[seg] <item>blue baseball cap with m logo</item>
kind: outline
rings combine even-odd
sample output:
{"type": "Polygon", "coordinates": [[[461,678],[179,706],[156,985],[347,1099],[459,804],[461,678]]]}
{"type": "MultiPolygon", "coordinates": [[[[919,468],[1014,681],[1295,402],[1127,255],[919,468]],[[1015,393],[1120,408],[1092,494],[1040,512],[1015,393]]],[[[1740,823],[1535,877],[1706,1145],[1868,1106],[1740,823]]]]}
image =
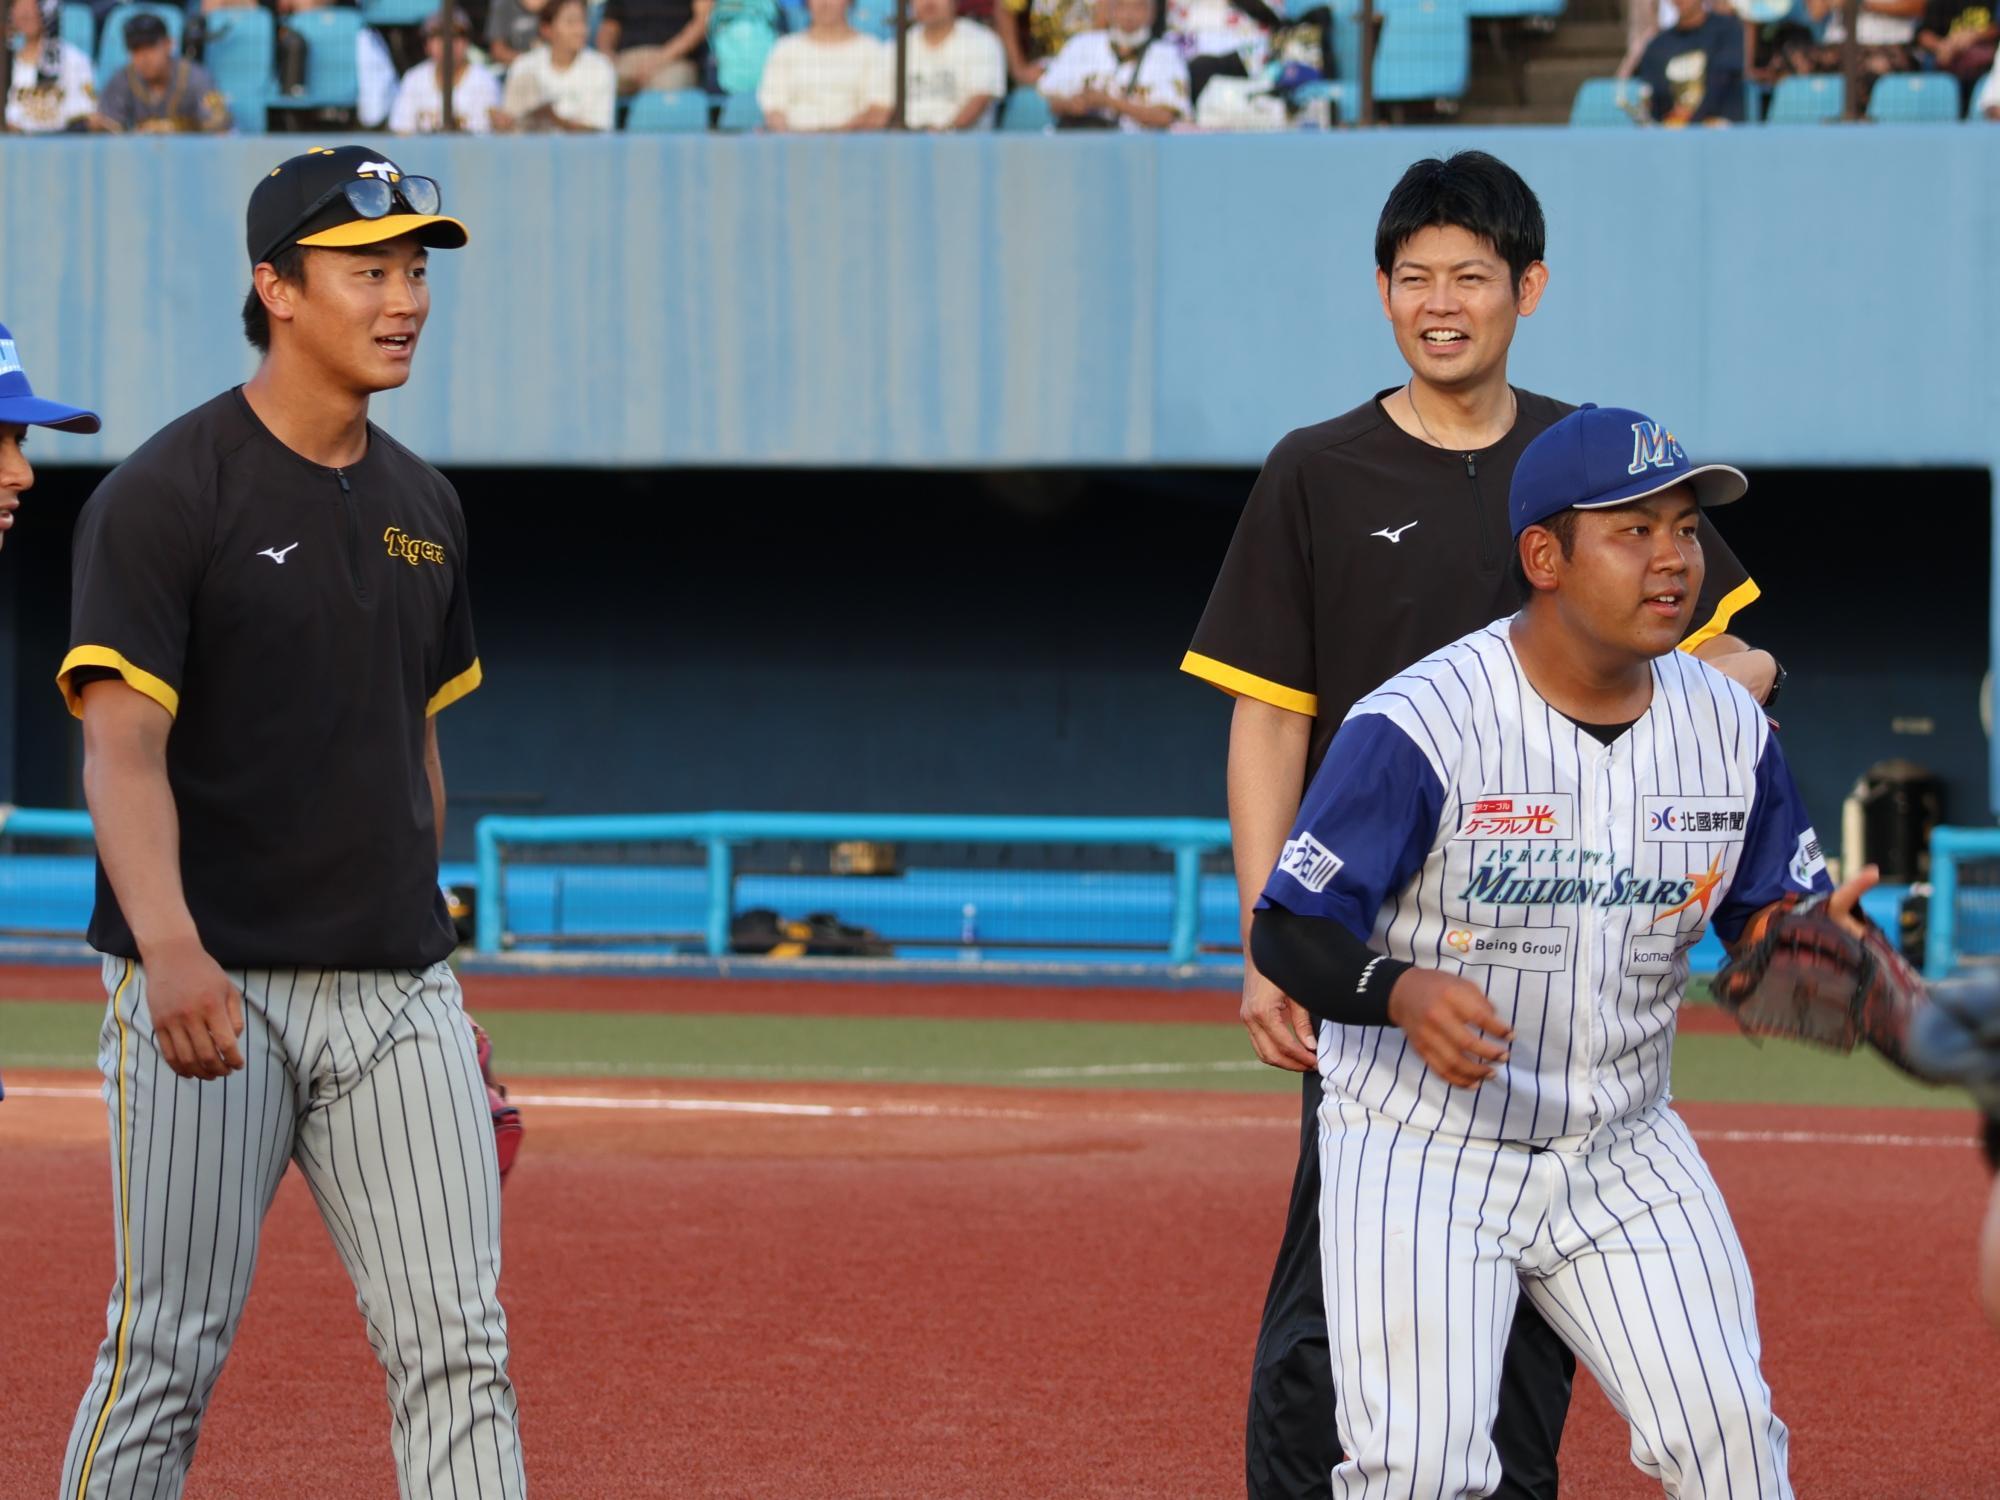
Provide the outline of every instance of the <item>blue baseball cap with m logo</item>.
{"type": "Polygon", "coordinates": [[[1684,483],[1692,486],[1697,504],[1705,508],[1731,503],[1747,493],[1747,476],[1728,464],[1694,464],[1670,429],[1635,410],[1586,404],[1549,427],[1529,444],[1516,465],[1510,491],[1510,519],[1514,537],[1568,508],[1606,508],[1632,503],[1684,483]]]}
{"type": "Polygon", "coordinates": [[[13,337],[6,327],[0,325],[0,423],[24,426],[33,425],[80,433],[96,433],[100,427],[99,416],[89,411],[36,397],[22,367],[13,337]]]}

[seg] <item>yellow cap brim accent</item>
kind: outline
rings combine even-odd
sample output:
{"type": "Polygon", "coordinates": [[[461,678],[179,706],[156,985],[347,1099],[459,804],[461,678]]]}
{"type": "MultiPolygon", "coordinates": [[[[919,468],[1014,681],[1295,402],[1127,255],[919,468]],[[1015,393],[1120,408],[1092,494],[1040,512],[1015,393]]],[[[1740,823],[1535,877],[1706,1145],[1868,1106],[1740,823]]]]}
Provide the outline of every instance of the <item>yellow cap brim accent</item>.
{"type": "Polygon", "coordinates": [[[469,242],[469,236],[462,222],[448,216],[401,214],[374,219],[358,219],[297,239],[296,244],[309,247],[350,248],[380,243],[414,233],[418,234],[426,248],[460,249],[469,242]]]}

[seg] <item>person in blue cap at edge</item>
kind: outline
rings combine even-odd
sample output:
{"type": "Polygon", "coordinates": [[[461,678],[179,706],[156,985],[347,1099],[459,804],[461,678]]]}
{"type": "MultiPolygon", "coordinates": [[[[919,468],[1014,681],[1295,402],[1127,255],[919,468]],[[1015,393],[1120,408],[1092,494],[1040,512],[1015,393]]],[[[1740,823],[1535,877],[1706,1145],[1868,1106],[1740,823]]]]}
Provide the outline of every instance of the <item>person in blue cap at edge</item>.
{"type": "Polygon", "coordinates": [[[61,431],[88,434],[99,432],[101,419],[91,411],[36,396],[20,360],[17,346],[8,328],[0,324],[0,547],[4,544],[15,523],[22,496],[32,488],[35,474],[24,450],[29,426],[41,426],[61,431]]]}
{"type": "MultiPolygon", "coordinates": [[[[24,448],[29,426],[42,426],[62,431],[89,434],[99,431],[101,423],[96,413],[36,396],[23,369],[14,338],[6,326],[0,324],[0,548],[14,527],[22,496],[33,487],[34,473],[24,448]]],[[[0,1098],[4,1098],[4,1080],[0,1080],[0,1098]]]]}

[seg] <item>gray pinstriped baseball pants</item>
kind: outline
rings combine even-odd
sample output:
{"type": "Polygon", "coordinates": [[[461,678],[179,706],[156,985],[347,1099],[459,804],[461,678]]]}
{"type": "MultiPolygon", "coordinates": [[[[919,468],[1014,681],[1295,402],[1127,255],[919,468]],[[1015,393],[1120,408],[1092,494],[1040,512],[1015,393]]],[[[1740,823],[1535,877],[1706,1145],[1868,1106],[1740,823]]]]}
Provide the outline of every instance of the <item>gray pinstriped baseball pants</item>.
{"type": "Polygon", "coordinates": [[[456,978],[446,964],[406,971],[233,970],[245,998],[244,1068],[220,1081],[181,1079],[166,1066],[152,1031],[141,965],[108,957],[103,968],[110,999],[99,1049],[111,1126],[116,1268],[103,1341],[67,1447],[59,1500],[178,1500],[208,1404],[251,1285],[262,1222],[289,1163],[298,1162],[354,1285],[369,1339],[386,1375],[401,1500],[518,1500],[525,1495],[504,1315],[498,1300],[500,1195],[489,1110],[456,978]]]}

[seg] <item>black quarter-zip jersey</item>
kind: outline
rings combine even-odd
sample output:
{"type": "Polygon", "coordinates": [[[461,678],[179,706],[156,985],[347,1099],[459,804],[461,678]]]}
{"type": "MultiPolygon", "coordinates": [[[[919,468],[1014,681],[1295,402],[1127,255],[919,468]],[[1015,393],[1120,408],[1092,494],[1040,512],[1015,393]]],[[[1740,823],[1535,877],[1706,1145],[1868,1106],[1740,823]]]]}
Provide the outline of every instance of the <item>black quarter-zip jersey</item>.
{"type": "MultiPolygon", "coordinates": [[[[1496,444],[1472,452],[1440,449],[1399,429],[1382,404],[1394,387],[1344,415],[1288,434],[1272,451],[1249,497],[1182,669],[1235,695],[1252,697],[1314,718],[1306,774],[1310,780],[1350,706],[1389,678],[1444,645],[1518,608],[1523,601],[1512,576],[1508,496],[1515,465],[1531,440],[1575,407],[1518,388],[1515,425],[1496,444]]],[[[1707,569],[1686,649],[1726,630],[1733,614],[1757,598],[1758,588],[1704,514],[1701,534],[1707,569]]]]}
{"type": "MultiPolygon", "coordinates": [[[[465,524],[457,494],[439,472],[371,424],[365,457],[345,470],[318,466],[282,445],[234,389],[170,424],[105,478],[77,524],[70,646],[58,680],[74,713],[89,678],[116,675],[172,714],[166,764],[180,823],[180,862],[187,904],[206,949],[224,967],[412,968],[447,957],[455,937],[437,882],[436,827],[424,757],[427,718],[480,684],[467,585],[465,524]]],[[[90,941],[103,953],[141,957],[100,862],[90,941]]]]}

